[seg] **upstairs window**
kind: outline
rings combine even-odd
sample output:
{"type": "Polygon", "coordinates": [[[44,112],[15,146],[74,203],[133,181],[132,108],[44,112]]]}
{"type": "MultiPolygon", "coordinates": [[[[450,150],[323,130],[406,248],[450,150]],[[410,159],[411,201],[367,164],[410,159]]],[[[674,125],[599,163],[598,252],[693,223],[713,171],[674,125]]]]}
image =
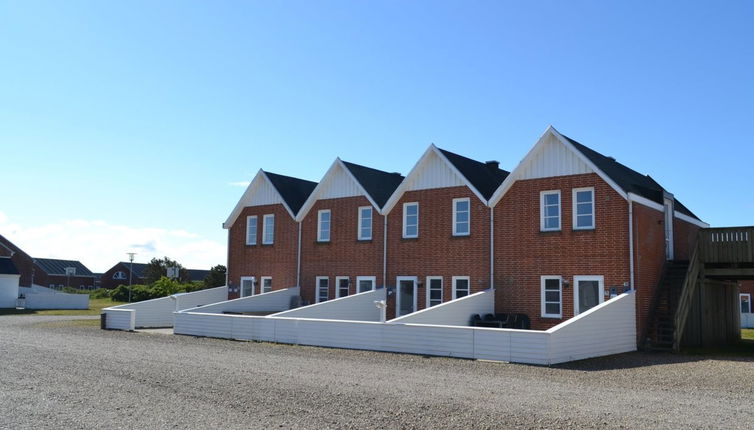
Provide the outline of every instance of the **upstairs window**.
{"type": "Polygon", "coordinates": [[[247,228],[246,245],[256,245],[257,241],[257,216],[247,216],[247,228]]]}
{"type": "Polygon", "coordinates": [[[330,210],[319,210],[318,213],[318,217],[317,242],[330,242],[330,237],[331,215],[330,210]]]}
{"type": "Polygon", "coordinates": [[[470,295],[470,278],[467,276],[455,276],[452,278],[453,286],[453,299],[456,299],[470,295]]]}
{"type": "Polygon", "coordinates": [[[403,208],[403,238],[418,238],[419,208],[419,202],[413,202],[411,203],[404,203],[403,208]]]}
{"type": "Polygon", "coordinates": [[[562,278],[559,276],[541,276],[541,313],[542,317],[557,318],[562,318],[562,278]]]}
{"type": "Polygon", "coordinates": [[[469,198],[459,198],[453,200],[453,236],[465,236],[470,234],[470,202],[469,198]]]}
{"type": "Polygon", "coordinates": [[[544,191],[540,193],[541,223],[541,231],[557,231],[561,229],[561,217],[560,190],[555,190],[553,191],[544,191]]]}
{"type": "Polygon", "coordinates": [[[268,214],[263,216],[263,244],[274,244],[274,226],[275,222],[274,214],[268,214]]]}
{"type": "Polygon", "coordinates": [[[595,229],[594,188],[589,188],[583,188],[573,189],[573,230],[586,229],[595,229]]]}
{"type": "Polygon", "coordinates": [[[360,207],[358,210],[358,240],[372,240],[372,207],[360,207]]]}
{"type": "Polygon", "coordinates": [[[329,277],[317,277],[316,280],[317,289],[316,296],[316,303],[327,301],[329,297],[329,277]]]}

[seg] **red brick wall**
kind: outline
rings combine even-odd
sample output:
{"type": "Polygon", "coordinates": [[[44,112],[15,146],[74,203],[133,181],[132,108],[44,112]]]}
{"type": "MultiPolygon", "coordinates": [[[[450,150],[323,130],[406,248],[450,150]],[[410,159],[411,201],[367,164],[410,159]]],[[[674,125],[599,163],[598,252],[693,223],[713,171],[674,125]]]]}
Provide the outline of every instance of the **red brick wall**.
{"type": "Polygon", "coordinates": [[[739,281],[739,292],[742,293],[746,293],[751,294],[753,300],[754,298],[754,280],[746,280],[742,281],[739,281]]]}
{"type": "Polygon", "coordinates": [[[674,252],[674,260],[689,260],[697,240],[697,234],[699,230],[698,226],[676,218],[674,218],[673,226],[674,252]]]}
{"type": "Polygon", "coordinates": [[[364,196],[320,200],[315,203],[302,222],[302,255],[301,278],[301,296],[313,304],[315,300],[316,276],[329,276],[329,299],[336,298],[336,276],[348,276],[350,281],[349,294],[356,294],[356,276],[376,276],[376,286],[383,286],[383,235],[384,223],[383,218],[364,196]],[[372,206],[372,239],[367,241],[358,241],[358,209],[362,206],[372,206]],[[329,209],[331,214],[330,242],[317,242],[318,210],[329,209]]]}
{"type": "Polygon", "coordinates": [[[298,233],[298,225],[282,204],[245,207],[229,230],[228,265],[228,282],[230,299],[239,297],[240,277],[245,276],[255,276],[257,280],[257,293],[261,287],[261,276],[272,276],[273,291],[296,285],[298,233]],[[263,218],[265,214],[275,214],[274,241],[273,245],[262,245],[263,226],[263,218]],[[247,216],[257,215],[257,245],[246,245],[246,224],[247,216]]]}
{"type": "Polygon", "coordinates": [[[646,332],[648,315],[650,311],[665,262],[665,248],[664,213],[634,202],[633,206],[634,226],[634,251],[635,271],[637,318],[637,336],[639,343],[646,332]]]}
{"type": "Polygon", "coordinates": [[[596,174],[587,174],[517,181],[494,208],[495,232],[495,264],[496,311],[528,314],[534,329],[547,329],[574,316],[574,275],[603,275],[605,290],[609,292],[610,287],[617,287],[619,293],[630,279],[628,235],[628,207],[626,201],[596,174]],[[572,188],[595,187],[595,230],[577,231],[572,230],[572,188]],[[562,290],[562,318],[541,318],[541,279],[543,275],[558,275],[571,284],[562,290]],[[540,232],[540,191],[561,190],[561,232],[540,232]]]}
{"type": "MultiPolygon", "coordinates": [[[[11,259],[21,276],[20,275],[19,285],[23,287],[28,287],[31,285],[34,268],[33,259],[7,239],[0,235],[0,243],[11,249],[13,252],[11,259]]],[[[5,248],[0,246],[0,255],[7,256],[11,254],[5,248]]]]}
{"type": "MultiPolygon", "coordinates": [[[[443,276],[443,302],[452,299],[452,276],[469,276],[471,293],[477,292],[489,288],[489,223],[490,211],[467,186],[435,189],[411,191],[405,193],[388,215],[387,285],[396,286],[396,276],[417,276],[421,285],[418,289],[417,304],[418,310],[426,308],[426,276],[443,276]],[[470,235],[463,237],[452,237],[452,199],[468,197],[470,202],[470,235]],[[407,202],[419,202],[419,237],[415,239],[402,239],[403,217],[403,204],[407,202]]],[[[394,318],[396,305],[395,294],[388,297],[387,318],[394,318]]]]}

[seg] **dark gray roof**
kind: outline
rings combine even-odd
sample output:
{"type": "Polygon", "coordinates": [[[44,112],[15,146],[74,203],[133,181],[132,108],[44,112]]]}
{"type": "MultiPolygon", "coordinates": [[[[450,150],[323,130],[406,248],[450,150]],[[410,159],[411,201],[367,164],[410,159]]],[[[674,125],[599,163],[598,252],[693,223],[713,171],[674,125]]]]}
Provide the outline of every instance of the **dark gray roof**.
{"type": "Polygon", "coordinates": [[[439,150],[474,187],[488,200],[510,173],[498,167],[497,163],[487,163],[481,162],[438,148],[439,150]]]}
{"type": "Polygon", "coordinates": [[[210,272],[209,270],[187,269],[188,275],[190,281],[203,281],[207,276],[210,272]]]}
{"type": "Polygon", "coordinates": [[[143,263],[135,263],[134,262],[132,267],[131,264],[133,263],[128,262],[121,262],[117,263],[123,266],[127,269],[131,269],[129,268],[133,267],[132,272],[133,276],[137,278],[141,278],[143,277],[143,273],[147,266],[147,264],[143,263]]]}
{"type": "Polygon", "coordinates": [[[90,270],[79,261],[75,260],[65,260],[41,258],[35,258],[34,260],[37,266],[39,266],[47,275],[66,275],[65,267],[74,267],[76,270],[75,276],[84,277],[90,277],[94,276],[90,270]]]}
{"type": "Polygon", "coordinates": [[[353,175],[377,205],[381,209],[399,185],[403,181],[404,177],[397,173],[391,173],[348,162],[343,161],[343,163],[353,175]]]}
{"type": "Polygon", "coordinates": [[[281,175],[265,171],[265,173],[283,199],[291,210],[295,216],[314,189],[318,183],[287,176],[281,175]]]}
{"type": "MultiPolygon", "coordinates": [[[[665,189],[658,183],[648,175],[643,175],[628,167],[618,162],[613,158],[605,156],[594,150],[564,135],[563,136],[568,141],[626,192],[630,192],[646,198],[659,204],[663,204],[665,189]]],[[[675,210],[688,216],[698,219],[700,219],[679,201],[675,199],[675,210]]]]}
{"type": "Polygon", "coordinates": [[[9,275],[18,275],[20,274],[18,270],[10,258],[0,257],[0,274],[9,275]]]}

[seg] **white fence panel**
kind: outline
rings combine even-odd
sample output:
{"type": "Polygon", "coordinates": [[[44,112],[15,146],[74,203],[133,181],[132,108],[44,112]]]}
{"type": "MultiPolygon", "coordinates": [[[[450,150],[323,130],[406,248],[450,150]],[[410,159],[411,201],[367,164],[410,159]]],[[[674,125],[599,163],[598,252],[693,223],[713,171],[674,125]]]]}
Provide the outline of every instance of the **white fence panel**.
{"type": "Polygon", "coordinates": [[[740,312],[741,328],[754,328],[754,313],[741,313],[740,312]]]}
{"type": "Polygon", "coordinates": [[[211,288],[187,293],[177,294],[173,296],[176,298],[176,310],[183,310],[220,302],[227,300],[228,294],[228,286],[222,286],[221,287],[211,288]]]}
{"type": "Polygon", "coordinates": [[[192,314],[176,313],[175,318],[174,334],[185,334],[197,336],[214,337],[219,338],[232,339],[232,328],[234,315],[191,313],[192,314]]]}
{"type": "Polygon", "coordinates": [[[386,299],[386,288],[382,288],[353,295],[306,306],[274,314],[275,317],[307,318],[358,321],[370,321],[379,322],[381,319],[381,311],[373,302],[386,299]]]}
{"type": "Polygon", "coordinates": [[[298,296],[300,291],[300,287],[292,287],[284,289],[270,292],[221,302],[204,306],[186,309],[183,311],[188,311],[206,313],[217,313],[232,312],[236,313],[249,312],[277,312],[290,309],[291,297],[298,296]]]}
{"type": "Polygon", "coordinates": [[[407,323],[440,325],[461,326],[469,326],[471,315],[476,314],[485,315],[483,314],[494,313],[494,289],[487,289],[487,290],[447,302],[400,317],[387,321],[390,323],[407,323]]]}
{"type": "Polygon", "coordinates": [[[635,293],[624,293],[548,330],[551,335],[550,344],[550,364],[558,363],[631,351],[636,351],[635,293]]]}
{"type": "Polygon", "coordinates": [[[117,330],[133,331],[135,328],[135,311],[130,309],[111,309],[106,312],[106,320],[107,328],[117,330]]]}
{"type": "Polygon", "coordinates": [[[15,308],[19,294],[19,283],[20,275],[6,275],[0,274],[0,308],[15,308]]]}
{"type": "Polygon", "coordinates": [[[89,296],[85,294],[51,293],[30,293],[25,296],[25,308],[37,310],[48,309],[89,309],[89,296]]]}
{"type": "Polygon", "coordinates": [[[511,331],[507,330],[503,331],[499,329],[477,327],[474,331],[474,357],[478,359],[501,361],[511,361],[511,350],[510,343],[511,331]]]}

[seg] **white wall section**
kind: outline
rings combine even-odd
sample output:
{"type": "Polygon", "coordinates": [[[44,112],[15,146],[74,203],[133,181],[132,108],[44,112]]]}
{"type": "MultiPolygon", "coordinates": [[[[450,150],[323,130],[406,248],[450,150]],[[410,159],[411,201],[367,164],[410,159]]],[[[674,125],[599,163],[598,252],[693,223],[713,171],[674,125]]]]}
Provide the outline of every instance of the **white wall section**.
{"type": "Polygon", "coordinates": [[[386,299],[385,288],[365,292],[294,309],[275,314],[270,316],[281,317],[306,318],[340,320],[370,321],[379,322],[381,317],[381,311],[373,302],[386,299]]]}
{"type": "Polygon", "coordinates": [[[19,283],[20,275],[8,275],[2,274],[0,277],[0,308],[15,308],[19,294],[19,283]]]}
{"type": "Polygon", "coordinates": [[[490,313],[494,313],[494,290],[488,289],[481,292],[447,302],[393,319],[387,322],[392,324],[397,323],[431,324],[446,325],[465,326],[469,325],[471,315],[476,314],[482,315],[490,313]]]}

